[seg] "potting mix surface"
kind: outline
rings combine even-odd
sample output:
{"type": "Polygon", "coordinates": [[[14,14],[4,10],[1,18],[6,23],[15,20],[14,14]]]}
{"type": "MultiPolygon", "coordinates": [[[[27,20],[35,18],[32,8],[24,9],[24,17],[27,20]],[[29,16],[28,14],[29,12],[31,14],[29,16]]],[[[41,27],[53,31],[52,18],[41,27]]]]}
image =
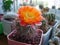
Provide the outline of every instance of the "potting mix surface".
{"type": "Polygon", "coordinates": [[[0,34],[0,45],[8,45],[7,39],[7,35],[6,37],[3,33],[1,36],[0,34]]]}

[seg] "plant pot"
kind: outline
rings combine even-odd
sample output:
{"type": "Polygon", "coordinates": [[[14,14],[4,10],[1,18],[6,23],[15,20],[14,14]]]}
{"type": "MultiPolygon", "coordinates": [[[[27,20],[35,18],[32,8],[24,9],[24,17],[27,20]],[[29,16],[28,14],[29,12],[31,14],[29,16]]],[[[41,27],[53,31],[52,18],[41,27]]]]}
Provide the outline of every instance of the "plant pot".
{"type": "Polygon", "coordinates": [[[48,41],[50,37],[50,34],[52,30],[52,28],[51,28],[44,34],[43,35],[43,44],[41,45],[48,45],[48,41]]]}
{"type": "Polygon", "coordinates": [[[4,33],[3,32],[3,29],[2,22],[0,22],[0,34],[4,33]]]}
{"type": "Polygon", "coordinates": [[[10,21],[2,19],[4,20],[2,20],[3,26],[3,31],[4,35],[7,35],[12,31],[15,24],[14,25],[14,21],[10,21]],[[8,31],[8,29],[9,29],[9,30],[8,31]]]}
{"type": "Polygon", "coordinates": [[[58,27],[59,21],[58,20],[55,20],[57,22],[54,24],[54,26],[51,26],[51,28],[45,34],[43,34],[43,45],[48,45],[48,42],[51,37],[53,37],[54,34],[53,33],[54,33],[55,29],[58,27]],[[54,28],[53,28],[54,27],[54,28]]]}
{"type": "Polygon", "coordinates": [[[55,20],[56,22],[54,26],[52,27],[57,28],[59,26],[60,22],[59,20],[55,20]]]}
{"type": "MultiPolygon", "coordinates": [[[[53,27],[47,27],[49,28],[46,33],[43,34],[43,40],[42,45],[47,45],[48,43],[48,42],[50,35],[52,28],[53,27]]],[[[37,29],[40,29],[41,24],[40,26],[41,22],[40,24],[36,25],[37,29]]]]}
{"type": "Polygon", "coordinates": [[[60,24],[59,20],[55,20],[56,22],[52,29],[51,36],[51,38],[53,38],[55,34],[56,30],[60,24]]]}
{"type": "Polygon", "coordinates": [[[8,35],[13,29],[15,25],[15,19],[17,16],[15,15],[18,15],[13,12],[8,12],[8,13],[4,15],[2,20],[3,26],[3,31],[5,35],[8,35]],[[8,31],[8,29],[9,29],[9,30],[8,31]]]}
{"type": "MultiPolygon", "coordinates": [[[[56,45],[60,45],[60,23],[59,25],[55,30],[53,36],[49,41],[49,45],[53,45],[52,44],[56,45]]],[[[53,29],[54,29],[54,28],[53,27],[53,29]]]]}
{"type": "MultiPolygon", "coordinates": [[[[17,31],[15,30],[14,30],[7,36],[8,42],[8,44],[11,45],[32,45],[30,44],[29,44],[21,42],[16,41],[12,39],[9,38],[13,36],[11,35],[15,34],[13,33],[17,31]]],[[[41,30],[42,35],[41,36],[40,44],[38,45],[41,45],[42,41],[42,37],[43,33],[41,30]]]]}

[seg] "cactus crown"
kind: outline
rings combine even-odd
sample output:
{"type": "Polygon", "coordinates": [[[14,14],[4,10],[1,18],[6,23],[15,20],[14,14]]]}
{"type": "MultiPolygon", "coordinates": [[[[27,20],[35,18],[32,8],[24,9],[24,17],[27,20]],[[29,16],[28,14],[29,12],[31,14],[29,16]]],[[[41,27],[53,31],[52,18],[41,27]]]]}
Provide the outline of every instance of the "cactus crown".
{"type": "Polygon", "coordinates": [[[43,20],[42,22],[42,26],[46,26],[46,20],[43,20]]]}
{"type": "Polygon", "coordinates": [[[43,30],[43,33],[46,33],[48,28],[47,25],[48,27],[46,20],[43,20],[42,23],[41,27],[39,28],[43,30]]]}
{"type": "Polygon", "coordinates": [[[43,5],[39,5],[39,8],[42,9],[44,8],[43,5]]]}
{"type": "Polygon", "coordinates": [[[51,13],[49,14],[47,14],[47,19],[50,23],[51,22],[55,21],[55,14],[51,13]]]}

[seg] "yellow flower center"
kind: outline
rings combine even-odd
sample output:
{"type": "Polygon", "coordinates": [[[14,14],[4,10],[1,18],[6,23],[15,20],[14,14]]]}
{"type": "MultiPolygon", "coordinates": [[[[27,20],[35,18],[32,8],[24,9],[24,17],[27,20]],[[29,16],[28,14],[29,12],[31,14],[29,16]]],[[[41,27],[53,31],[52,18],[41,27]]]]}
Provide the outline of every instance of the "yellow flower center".
{"type": "Polygon", "coordinates": [[[32,13],[28,12],[24,13],[26,14],[26,18],[30,19],[35,17],[32,13]]]}

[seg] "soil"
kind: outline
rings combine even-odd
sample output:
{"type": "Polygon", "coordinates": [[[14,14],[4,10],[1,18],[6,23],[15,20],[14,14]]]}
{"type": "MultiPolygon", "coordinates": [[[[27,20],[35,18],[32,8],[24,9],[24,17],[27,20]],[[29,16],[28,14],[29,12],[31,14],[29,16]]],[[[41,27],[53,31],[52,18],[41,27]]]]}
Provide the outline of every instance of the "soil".
{"type": "Polygon", "coordinates": [[[55,25],[57,21],[53,22],[50,22],[49,25],[54,26],[55,25]]]}
{"type": "Polygon", "coordinates": [[[44,27],[43,29],[42,27],[39,29],[43,30],[44,35],[50,28],[49,24],[46,28],[44,27]]]}
{"type": "Polygon", "coordinates": [[[11,38],[10,36],[9,38],[16,41],[25,43],[33,45],[39,45],[41,38],[41,33],[38,33],[37,36],[36,34],[34,38],[34,35],[32,38],[28,38],[30,37],[23,35],[24,36],[17,35],[15,32],[12,36],[11,34],[11,38]],[[26,39],[26,37],[27,37],[27,38],[26,39]]]}

